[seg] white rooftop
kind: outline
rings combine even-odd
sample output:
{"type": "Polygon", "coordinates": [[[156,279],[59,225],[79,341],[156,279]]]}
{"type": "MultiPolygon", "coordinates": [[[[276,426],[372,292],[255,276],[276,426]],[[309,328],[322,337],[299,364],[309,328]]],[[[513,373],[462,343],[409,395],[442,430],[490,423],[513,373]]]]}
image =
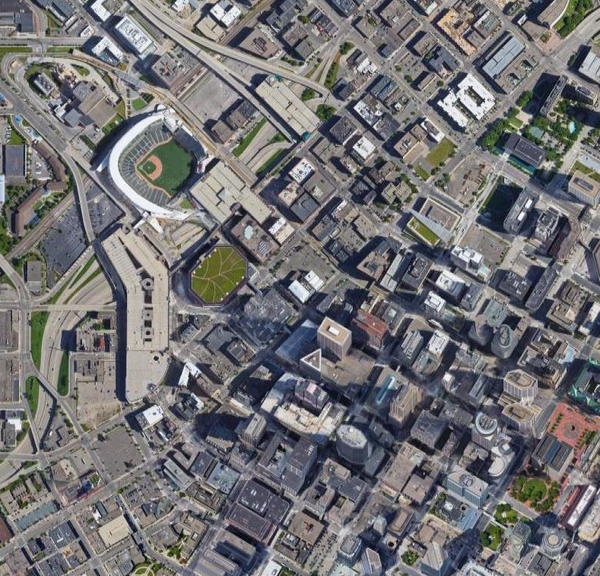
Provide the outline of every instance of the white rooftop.
{"type": "Polygon", "coordinates": [[[135,21],[128,16],[124,16],[121,20],[114,28],[115,32],[123,39],[140,55],[148,51],[153,45],[152,39],[149,36],[135,21]]]}
{"type": "Polygon", "coordinates": [[[478,80],[471,74],[467,74],[465,78],[459,82],[456,88],[439,101],[439,105],[446,114],[461,128],[466,128],[469,122],[469,115],[478,120],[483,119],[492,109],[496,102],[495,98],[491,92],[478,80]]]}
{"type": "Polygon", "coordinates": [[[241,14],[240,9],[228,0],[221,0],[211,8],[210,13],[217,21],[227,28],[232,25],[241,14]]]}
{"type": "Polygon", "coordinates": [[[361,159],[366,161],[375,151],[376,149],[375,145],[365,136],[363,136],[354,144],[353,149],[359,156],[361,159]]]}
{"type": "Polygon", "coordinates": [[[301,184],[311,175],[315,172],[315,168],[313,164],[308,160],[306,158],[302,158],[294,167],[289,173],[290,176],[296,183],[301,184]]]}
{"type": "Polygon", "coordinates": [[[102,22],[106,22],[110,18],[111,14],[103,5],[105,0],[96,0],[91,3],[90,8],[102,22]]]}

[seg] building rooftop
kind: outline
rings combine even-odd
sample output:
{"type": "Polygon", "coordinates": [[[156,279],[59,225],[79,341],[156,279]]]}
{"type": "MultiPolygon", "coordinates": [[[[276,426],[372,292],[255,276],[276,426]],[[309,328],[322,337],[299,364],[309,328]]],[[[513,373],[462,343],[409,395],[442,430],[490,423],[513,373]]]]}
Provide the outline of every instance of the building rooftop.
{"type": "Polygon", "coordinates": [[[534,192],[528,189],[523,189],[512,206],[503,223],[504,230],[511,234],[518,234],[522,229],[527,219],[529,214],[533,209],[538,199],[538,195],[534,192]]]}
{"type": "MultiPolygon", "coordinates": [[[[579,72],[589,79],[597,83],[600,83],[600,57],[598,49],[594,46],[590,46],[589,51],[579,67],[579,72]]],[[[556,0],[564,4],[566,0],[556,0]]]]}
{"type": "Polygon", "coordinates": [[[470,120],[463,110],[477,120],[482,120],[495,106],[496,100],[492,93],[484,87],[482,83],[471,74],[467,74],[450,92],[438,102],[440,107],[451,119],[459,128],[465,129],[468,125],[470,120]]]}
{"type": "Polygon", "coordinates": [[[483,70],[490,78],[495,79],[525,50],[525,46],[523,42],[513,35],[509,33],[499,46],[493,53],[483,67],[483,70]]]}
{"type": "Polygon", "coordinates": [[[121,228],[102,243],[125,287],[127,298],[127,330],[126,343],[127,357],[126,396],[128,401],[132,403],[139,401],[149,393],[151,385],[159,386],[167,369],[168,359],[167,351],[169,344],[169,283],[168,270],[142,235],[138,235],[135,231],[127,231],[121,228]]]}
{"type": "Polygon", "coordinates": [[[513,156],[535,168],[539,168],[545,160],[547,155],[545,150],[527,139],[511,131],[504,145],[504,149],[513,156]]]}
{"type": "Polygon", "coordinates": [[[149,51],[153,46],[153,42],[151,38],[133,19],[128,16],[124,16],[114,28],[117,35],[125,41],[138,55],[142,55],[149,51]]]}
{"type": "Polygon", "coordinates": [[[319,326],[317,334],[321,334],[322,336],[339,344],[342,345],[351,337],[351,331],[330,318],[326,317],[319,326]]]}

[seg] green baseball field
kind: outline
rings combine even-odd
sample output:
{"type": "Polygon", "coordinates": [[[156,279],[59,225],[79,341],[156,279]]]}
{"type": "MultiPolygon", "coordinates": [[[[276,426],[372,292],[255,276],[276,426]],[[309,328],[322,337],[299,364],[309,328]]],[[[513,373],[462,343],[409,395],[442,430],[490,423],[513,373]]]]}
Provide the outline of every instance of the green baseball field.
{"type": "Polygon", "coordinates": [[[175,195],[189,177],[193,168],[193,159],[191,154],[173,139],[165,143],[161,144],[155,148],[138,164],[137,169],[146,179],[153,186],[162,189],[171,196],[175,195]]]}
{"type": "Polygon", "coordinates": [[[227,246],[216,246],[191,274],[191,287],[194,293],[206,304],[218,304],[222,302],[239,287],[245,278],[246,272],[246,261],[234,248],[227,246]]]}

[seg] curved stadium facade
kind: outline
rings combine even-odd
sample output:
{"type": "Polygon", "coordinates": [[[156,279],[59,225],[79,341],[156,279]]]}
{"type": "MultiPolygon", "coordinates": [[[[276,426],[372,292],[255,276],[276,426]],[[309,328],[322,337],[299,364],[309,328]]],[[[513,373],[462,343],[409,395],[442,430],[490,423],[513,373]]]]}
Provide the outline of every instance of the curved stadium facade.
{"type": "Polygon", "coordinates": [[[142,212],[146,212],[158,217],[180,220],[186,219],[189,214],[175,207],[169,207],[172,197],[159,187],[152,185],[138,170],[139,165],[154,149],[170,140],[174,140],[191,154],[195,165],[186,187],[190,187],[201,175],[203,164],[207,157],[205,149],[181,123],[172,110],[164,109],[146,116],[132,125],[117,141],[99,169],[107,168],[111,179],[117,188],[142,212]]]}

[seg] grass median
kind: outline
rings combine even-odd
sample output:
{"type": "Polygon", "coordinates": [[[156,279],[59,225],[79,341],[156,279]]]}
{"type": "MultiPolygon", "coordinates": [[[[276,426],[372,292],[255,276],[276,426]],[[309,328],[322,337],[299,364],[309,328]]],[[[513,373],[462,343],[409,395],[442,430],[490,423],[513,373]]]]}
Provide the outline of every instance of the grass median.
{"type": "Polygon", "coordinates": [[[49,316],[49,312],[43,311],[37,311],[31,313],[31,353],[34,364],[39,371],[41,362],[41,356],[44,332],[49,316]]]}
{"type": "Polygon", "coordinates": [[[34,376],[29,376],[26,381],[26,397],[31,413],[32,417],[35,418],[38,406],[39,398],[39,392],[40,384],[38,379],[34,376]]]}
{"type": "Polygon", "coordinates": [[[69,354],[66,350],[62,355],[59,370],[57,389],[59,395],[63,396],[67,396],[69,393],[69,354]]]}
{"type": "Polygon", "coordinates": [[[232,152],[235,157],[240,157],[252,142],[258,134],[267,121],[266,118],[262,118],[242,139],[236,148],[234,148],[232,152]]]}

